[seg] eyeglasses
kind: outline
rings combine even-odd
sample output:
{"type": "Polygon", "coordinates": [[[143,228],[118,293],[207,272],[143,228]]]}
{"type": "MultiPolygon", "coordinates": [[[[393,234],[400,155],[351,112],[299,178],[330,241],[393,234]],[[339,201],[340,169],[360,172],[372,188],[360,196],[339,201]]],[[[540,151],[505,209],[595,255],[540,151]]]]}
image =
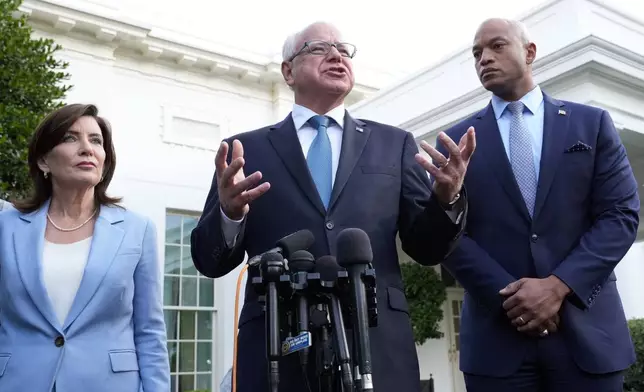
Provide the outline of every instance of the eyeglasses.
{"type": "Polygon", "coordinates": [[[326,55],[330,52],[332,47],[335,47],[342,57],[354,58],[356,52],[356,48],[354,45],[347,43],[331,43],[324,41],[314,40],[316,41],[311,41],[305,42],[302,48],[294,55],[293,55],[289,61],[291,61],[296,57],[301,54],[306,50],[313,55],[318,55],[322,56],[326,55]]]}

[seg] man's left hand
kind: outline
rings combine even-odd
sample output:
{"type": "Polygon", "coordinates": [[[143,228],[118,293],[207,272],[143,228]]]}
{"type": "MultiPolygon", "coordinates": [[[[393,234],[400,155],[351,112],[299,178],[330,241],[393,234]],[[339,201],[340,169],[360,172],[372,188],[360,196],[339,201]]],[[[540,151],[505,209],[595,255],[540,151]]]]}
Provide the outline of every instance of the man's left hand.
{"type": "Polygon", "coordinates": [[[557,277],[553,275],[543,279],[529,278],[524,278],[512,283],[500,291],[500,294],[508,298],[503,302],[503,307],[512,323],[520,332],[535,331],[539,329],[544,323],[558,313],[565,298],[570,292],[570,288],[557,277]]]}
{"type": "Polygon", "coordinates": [[[420,147],[440,166],[436,166],[429,160],[421,154],[416,154],[416,160],[425,170],[431,174],[434,179],[433,191],[440,202],[446,204],[453,202],[461,190],[468,165],[476,147],[476,141],[474,128],[470,127],[460,140],[457,146],[452,139],[443,132],[438,135],[438,139],[448,152],[449,157],[446,157],[433,147],[423,140],[420,147]]]}

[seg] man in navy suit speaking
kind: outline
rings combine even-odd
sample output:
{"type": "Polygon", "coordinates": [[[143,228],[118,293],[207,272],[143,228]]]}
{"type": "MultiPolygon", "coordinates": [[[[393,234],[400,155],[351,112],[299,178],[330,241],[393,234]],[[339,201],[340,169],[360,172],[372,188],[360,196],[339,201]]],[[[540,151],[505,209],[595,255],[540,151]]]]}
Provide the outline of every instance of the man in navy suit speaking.
{"type": "Polygon", "coordinates": [[[465,234],[444,265],[466,290],[460,332],[460,361],[468,392],[622,392],[622,372],[634,362],[634,352],[613,270],[634,242],[638,228],[640,203],[635,179],[625,151],[608,112],[598,108],[555,99],[545,94],[533,81],[532,65],[536,57],[536,45],[529,40],[525,26],[515,21],[492,19],[483,23],[477,31],[472,48],[476,71],[483,86],[494,94],[487,108],[446,131],[451,138],[458,138],[474,125],[478,135],[478,147],[465,181],[468,194],[469,213],[465,234]]]}
{"type": "MultiPolygon", "coordinates": [[[[439,167],[420,155],[412,135],[398,128],[352,117],[344,108],[343,100],[354,86],[352,59],[356,52],[354,45],[343,41],[334,27],[324,23],[315,23],[287,39],[284,45],[282,71],[285,80],[294,92],[295,103],[292,112],[280,123],[232,137],[223,143],[216,157],[216,171],[200,222],[192,233],[192,257],[197,268],[204,276],[222,277],[242,263],[245,251],[251,257],[273,248],[277,240],[300,229],[308,229],[315,235],[315,242],[308,250],[315,256],[336,255],[336,237],[345,228],[360,228],[369,235],[373,252],[373,264],[377,274],[378,326],[370,330],[374,385],[377,392],[401,391],[420,392],[419,367],[398,261],[396,239],[398,233],[405,252],[422,264],[437,264],[451,251],[461,235],[467,212],[467,197],[462,185],[468,163],[475,148],[474,129],[469,129],[457,144],[443,135],[439,136],[446,151],[443,155],[427,144],[422,145],[439,167]],[[428,171],[436,181],[430,184],[428,171]]],[[[237,379],[237,392],[262,392],[268,389],[264,314],[253,290],[247,284],[245,302],[240,316],[237,379]]],[[[319,390],[315,372],[315,358],[311,355],[308,368],[303,372],[297,355],[284,356],[280,364],[280,391],[305,392],[319,390]]],[[[249,278],[258,274],[257,268],[249,268],[249,278]]]]}

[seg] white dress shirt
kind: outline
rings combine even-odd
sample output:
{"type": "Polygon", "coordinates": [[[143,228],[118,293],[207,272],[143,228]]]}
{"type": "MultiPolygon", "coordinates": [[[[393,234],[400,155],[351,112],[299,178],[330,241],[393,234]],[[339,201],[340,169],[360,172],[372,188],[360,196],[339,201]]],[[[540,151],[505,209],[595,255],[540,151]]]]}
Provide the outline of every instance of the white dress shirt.
{"type": "Polygon", "coordinates": [[[91,245],[92,237],[89,238],[69,244],[58,244],[45,241],[42,263],[42,276],[45,287],[52,304],[57,317],[62,326],[70,310],[81,282],[88,259],[91,245]]]}

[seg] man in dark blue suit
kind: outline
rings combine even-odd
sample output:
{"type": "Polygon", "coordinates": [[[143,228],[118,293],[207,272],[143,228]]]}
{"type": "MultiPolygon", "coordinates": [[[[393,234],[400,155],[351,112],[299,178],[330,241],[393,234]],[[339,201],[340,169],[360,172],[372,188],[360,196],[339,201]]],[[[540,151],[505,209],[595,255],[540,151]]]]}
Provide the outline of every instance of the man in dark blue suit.
{"type": "MultiPolygon", "coordinates": [[[[339,32],[328,24],[316,23],[288,39],[284,45],[282,71],[286,82],[294,90],[295,104],[291,113],[281,123],[232,137],[232,152],[227,162],[230,140],[222,144],[216,159],[216,173],[199,224],[192,233],[192,256],[197,269],[205,275],[214,278],[226,275],[243,261],[244,253],[253,256],[272,248],[280,238],[301,229],[310,229],[317,240],[309,250],[315,257],[336,253],[336,237],[343,228],[360,228],[369,235],[373,252],[373,263],[377,276],[378,316],[379,325],[370,331],[374,387],[377,392],[403,391],[420,392],[419,367],[397,256],[396,234],[400,234],[403,250],[420,263],[437,264],[454,248],[464,226],[467,205],[465,192],[461,188],[467,165],[475,147],[474,129],[469,130],[458,145],[442,134],[448,158],[427,145],[426,150],[434,159],[450,160],[439,168],[420,155],[412,134],[390,126],[353,118],[344,110],[343,101],[354,85],[351,62],[356,47],[342,41],[339,32]],[[432,188],[427,171],[436,179],[432,188]]],[[[240,318],[237,381],[237,392],[262,392],[268,389],[264,314],[252,288],[247,284],[245,301],[240,318]]],[[[280,364],[280,391],[305,392],[318,390],[314,356],[309,357],[309,367],[303,372],[297,354],[284,357],[280,364]]],[[[258,274],[257,268],[249,268],[249,278],[258,274]]]]}
{"type": "Polygon", "coordinates": [[[571,392],[622,392],[622,372],[634,362],[634,351],[617,287],[613,270],[634,242],[638,228],[640,204],[635,180],[623,146],[608,113],[602,109],[554,99],[543,93],[533,80],[532,65],[536,55],[536,45],[530,42],[522,23],[493,18],[483,23],[476,33],[473,49],[476,70],[483,86],[494,94],[486,108],[446,132],[453,139],[458,138],[471,126],[476,127],[478,146],[464,182],[468,191],[469,213],[465,234],[444,265],[466,289],[460,333],[460,363],[469,392],[571,392]]]}

